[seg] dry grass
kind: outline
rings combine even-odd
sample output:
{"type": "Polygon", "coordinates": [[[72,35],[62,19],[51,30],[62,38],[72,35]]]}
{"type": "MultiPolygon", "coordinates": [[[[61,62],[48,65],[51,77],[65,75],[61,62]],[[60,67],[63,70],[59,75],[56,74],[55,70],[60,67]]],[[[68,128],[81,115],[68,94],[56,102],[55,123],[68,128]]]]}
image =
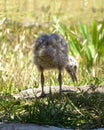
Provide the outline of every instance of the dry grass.
{"type": "Polygon", "coordinates": [[[26,0],[21,1],[21,0],[16,1],[10,0],[6,0],[4,1],[0,1],[0,8],[1,12],[0,14],[0,18],[2,18],[5,16],[12,19],[13,20],[25,22],[27,21],[40,23],[47,22],[52,22],[53,20],[53,16],[55,16],[59,17],[62,22],[65,23],[69,24],[74,21],[82,21],[86,23],[90,23],[95,19],[100,21],[100,20],[104,19],[104,11],[103,0],[95,1],[97,0],[90,0],[92,1],[84,0],[76,0],[72,1],[66,0],[65,1],[61,0],[45,0],[41,1],[35,0],[26,0]]]}

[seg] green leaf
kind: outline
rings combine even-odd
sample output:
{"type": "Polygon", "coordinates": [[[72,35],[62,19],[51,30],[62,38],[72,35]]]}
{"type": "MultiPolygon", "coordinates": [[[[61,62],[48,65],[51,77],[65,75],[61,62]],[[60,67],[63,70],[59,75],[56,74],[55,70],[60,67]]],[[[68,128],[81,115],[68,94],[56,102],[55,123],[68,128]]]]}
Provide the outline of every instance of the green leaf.
{"type": "Polygon", "coordinates": [[[71,33],[69,34],[70,36],[70,49],[72,53],[74,56],[81,55],[82,46],[78,40],[77,39],[75,35],[71,33]]]}
{"type": "Polygon", "coordinates": [[[97,51],[98,47],[97,49],[98,46],[98,34],[97,27],[97,23],[98,22],[94,21],[93,25],[92,38],[92,43],[97,51]]]}
{"type": "Polygon", "coordinates": [[[81,34],[83,38],[83,39],[87,39],[87,42],[89,40],[89,36],[88,29],[87,25],[82,25],[84,24],[79,23],[79,27],[78,25],[79,29],[79,31],[81,34]]]}

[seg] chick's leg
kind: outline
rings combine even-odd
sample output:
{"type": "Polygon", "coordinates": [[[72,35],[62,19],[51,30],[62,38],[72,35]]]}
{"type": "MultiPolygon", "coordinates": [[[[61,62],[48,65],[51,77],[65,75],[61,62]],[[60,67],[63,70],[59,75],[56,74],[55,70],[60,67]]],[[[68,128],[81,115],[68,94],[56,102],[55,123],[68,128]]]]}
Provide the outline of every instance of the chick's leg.
{"type": "Polygon", "coordinates": [[[61,72],[60,70],[58,77],[59,84],[60,88],[60,95],[62,92],[62,77],[61,72]]]}
{"type": "Polygon", "coordinates": [[[40,96],[43,97],[45,96],[44,87],[44,75],[42,70],[41,75],[41,91],[42,89],[41,94],[40,96]]]}

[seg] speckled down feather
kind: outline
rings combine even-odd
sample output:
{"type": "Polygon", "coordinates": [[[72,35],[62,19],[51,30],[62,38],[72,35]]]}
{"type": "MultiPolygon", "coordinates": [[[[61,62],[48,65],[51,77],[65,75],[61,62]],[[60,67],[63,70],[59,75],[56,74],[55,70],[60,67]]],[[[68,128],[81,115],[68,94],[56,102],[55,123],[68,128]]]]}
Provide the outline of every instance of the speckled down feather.
{"type": "Polygon", "coordinates": [[[76,72],[78,67],[78,62],[77,61],[73,56],[69,55],[68,58],[68,60],[66,68],[68,69],[69,67],[70,71],[72,71],[72,70],[76,72]]]}
{"type": "Polygon", "coordinates": [[[34,48],[34,62],[37,66],[40,69],[44,69],[42,70],[47,69],[56,68],[60,70],[61,70],[66,67],[66,65],[68,61],[68,45],[60,36],[56,34],[50,34],[52,35],[43,34],[45,35],[41,35],[36,41],[34,48]]]}

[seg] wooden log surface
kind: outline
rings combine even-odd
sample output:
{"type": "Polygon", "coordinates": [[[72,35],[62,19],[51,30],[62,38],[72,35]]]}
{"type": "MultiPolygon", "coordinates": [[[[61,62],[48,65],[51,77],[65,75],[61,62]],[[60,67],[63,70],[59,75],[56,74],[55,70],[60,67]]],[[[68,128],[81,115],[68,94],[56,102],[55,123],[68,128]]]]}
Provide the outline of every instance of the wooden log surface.
{"type": "MultiPolygon", "coordinates": [[[[94,90],[94,87],[92,86],[82,86],[78,87],[72,86],[63,86],[62,89],[63,89],[63,93],[76,93],[85,92],[89,93],[94,92],[98,92],[104,94],[104,86],[100,87],[99,87],[94,90]]],[[[41,94],[41,88],[40,87],[38,88],[32,88],[24,90],[17,94],[15,94],[13,95],[15,99],[21,98],[19,99],[24,98],[30,98],[39,97],[41,94]]],[[[44,87],[44,88],[46,95],[50,93],[50,88],[52,93],[52,94],[57,93],[59,93],[59,86],[53,86],[49,87],[51,86],[48,86],[44,87]]]]}

